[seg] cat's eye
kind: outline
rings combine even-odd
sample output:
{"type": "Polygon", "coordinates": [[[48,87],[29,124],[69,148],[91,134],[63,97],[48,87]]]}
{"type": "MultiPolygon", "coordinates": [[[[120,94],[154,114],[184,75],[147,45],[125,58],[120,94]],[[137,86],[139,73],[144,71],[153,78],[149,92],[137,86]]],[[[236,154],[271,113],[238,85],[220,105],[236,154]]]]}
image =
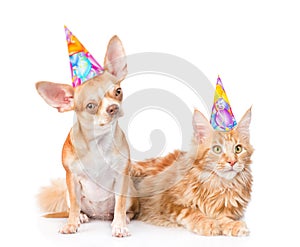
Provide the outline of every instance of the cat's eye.
{"type": "Polygon", "coordinates": [[[241,153],[243,150],[243,149],[242,145],[239,144],[235,146],[234,152],[237,154],[241,153]]]}
{"type": "Polygon", "coordinates": [[[119,96],[122,92],[122,89],[121,88],[117,88],[115,91],[115,96],[119,96]]]}
{"type": "Polygon", "coordinates": [[[87,104],[86,107],[87,111],[93,114],[95,113],[97,109],[97,105],[95,103],[91,103],[91,102],[87,104]]]}
{"type": "Polygon", "coordinates": [[[212,149],[214,153],[219,154],[222,152],[222,147],[219,145],[214,145],[212,149]]]}

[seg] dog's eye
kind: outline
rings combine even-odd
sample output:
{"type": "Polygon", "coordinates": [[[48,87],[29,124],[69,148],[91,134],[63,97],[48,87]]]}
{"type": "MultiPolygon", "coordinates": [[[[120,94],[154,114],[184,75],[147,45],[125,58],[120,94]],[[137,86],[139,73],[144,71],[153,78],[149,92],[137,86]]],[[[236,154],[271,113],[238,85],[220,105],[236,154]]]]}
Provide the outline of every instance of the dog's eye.
{"type": "Polygon", "coordinates": [[[96,106],[96,105],[92,103],[88,103],[87,108],[91,110],[95,108],[96,106]]]}
{"type": "Polygon", "coordinates": [[[94,113],[96,111],[97,105],[93,103],[88,103],[86,107],[86,108],[90,113],[94,113]]]}
{"type": "Polygon", "coordinates": [[[115,96],[119,96],[122,92],[122,89],[121,88],[117,88],[115,92],[115,96]]]}

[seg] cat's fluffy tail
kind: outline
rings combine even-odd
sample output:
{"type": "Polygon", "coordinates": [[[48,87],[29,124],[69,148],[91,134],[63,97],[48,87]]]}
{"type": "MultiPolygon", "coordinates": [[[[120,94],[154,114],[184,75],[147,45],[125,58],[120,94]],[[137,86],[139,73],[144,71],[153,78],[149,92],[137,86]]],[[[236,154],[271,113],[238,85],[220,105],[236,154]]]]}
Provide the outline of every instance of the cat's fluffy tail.
{"type": "Polygon", "coordinates": [[[66,212],[68,211],[67,198],[67,188],[66,184],[65,179],[57,179],[51,181],[51,185],[50,186],[46,186],[41,188],[40,191],[37,196],[37,199],[39,207],[42,212],[52,212],[50,213],[66,212]]]}

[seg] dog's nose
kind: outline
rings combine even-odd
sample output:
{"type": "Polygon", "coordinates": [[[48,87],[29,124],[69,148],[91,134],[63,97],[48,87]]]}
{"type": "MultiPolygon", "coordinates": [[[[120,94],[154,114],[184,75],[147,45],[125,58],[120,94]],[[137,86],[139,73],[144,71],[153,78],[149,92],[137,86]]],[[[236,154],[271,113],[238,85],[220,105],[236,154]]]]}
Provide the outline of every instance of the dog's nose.
{"type": "Polygon", "coordinates": [[[110,105],[109,107],[107,107],[106,111],[109,115],[113,115],[117,113],[119,109],[119,106],[115,104],[110,105]]]}

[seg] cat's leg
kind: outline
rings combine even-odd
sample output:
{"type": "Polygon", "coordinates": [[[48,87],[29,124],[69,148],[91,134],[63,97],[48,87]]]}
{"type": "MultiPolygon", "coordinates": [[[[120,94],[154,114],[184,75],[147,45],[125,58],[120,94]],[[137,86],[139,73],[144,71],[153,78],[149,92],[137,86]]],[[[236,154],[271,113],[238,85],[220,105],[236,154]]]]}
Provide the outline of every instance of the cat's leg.
{"type": "Polygon", "coordinates": [[[224,217],[218,220],[222,233],[222,235],[231,236],[247,236],[249,235],[249,231],[245,222],[243,221],[237,220],[233,220],[227,217],[224,217]]]}
{"type": "Polygon", "coordinates": [[[221,234],[221,230],[216,219],[210,218],[208,217],[204,214],[198,209],[189,208],[185,208],[181,210],[176,219],[179,225],[181,225],[187,229],[191,231],[200,235],[209,236],[214,236],[219,235],[221,234]]]}

